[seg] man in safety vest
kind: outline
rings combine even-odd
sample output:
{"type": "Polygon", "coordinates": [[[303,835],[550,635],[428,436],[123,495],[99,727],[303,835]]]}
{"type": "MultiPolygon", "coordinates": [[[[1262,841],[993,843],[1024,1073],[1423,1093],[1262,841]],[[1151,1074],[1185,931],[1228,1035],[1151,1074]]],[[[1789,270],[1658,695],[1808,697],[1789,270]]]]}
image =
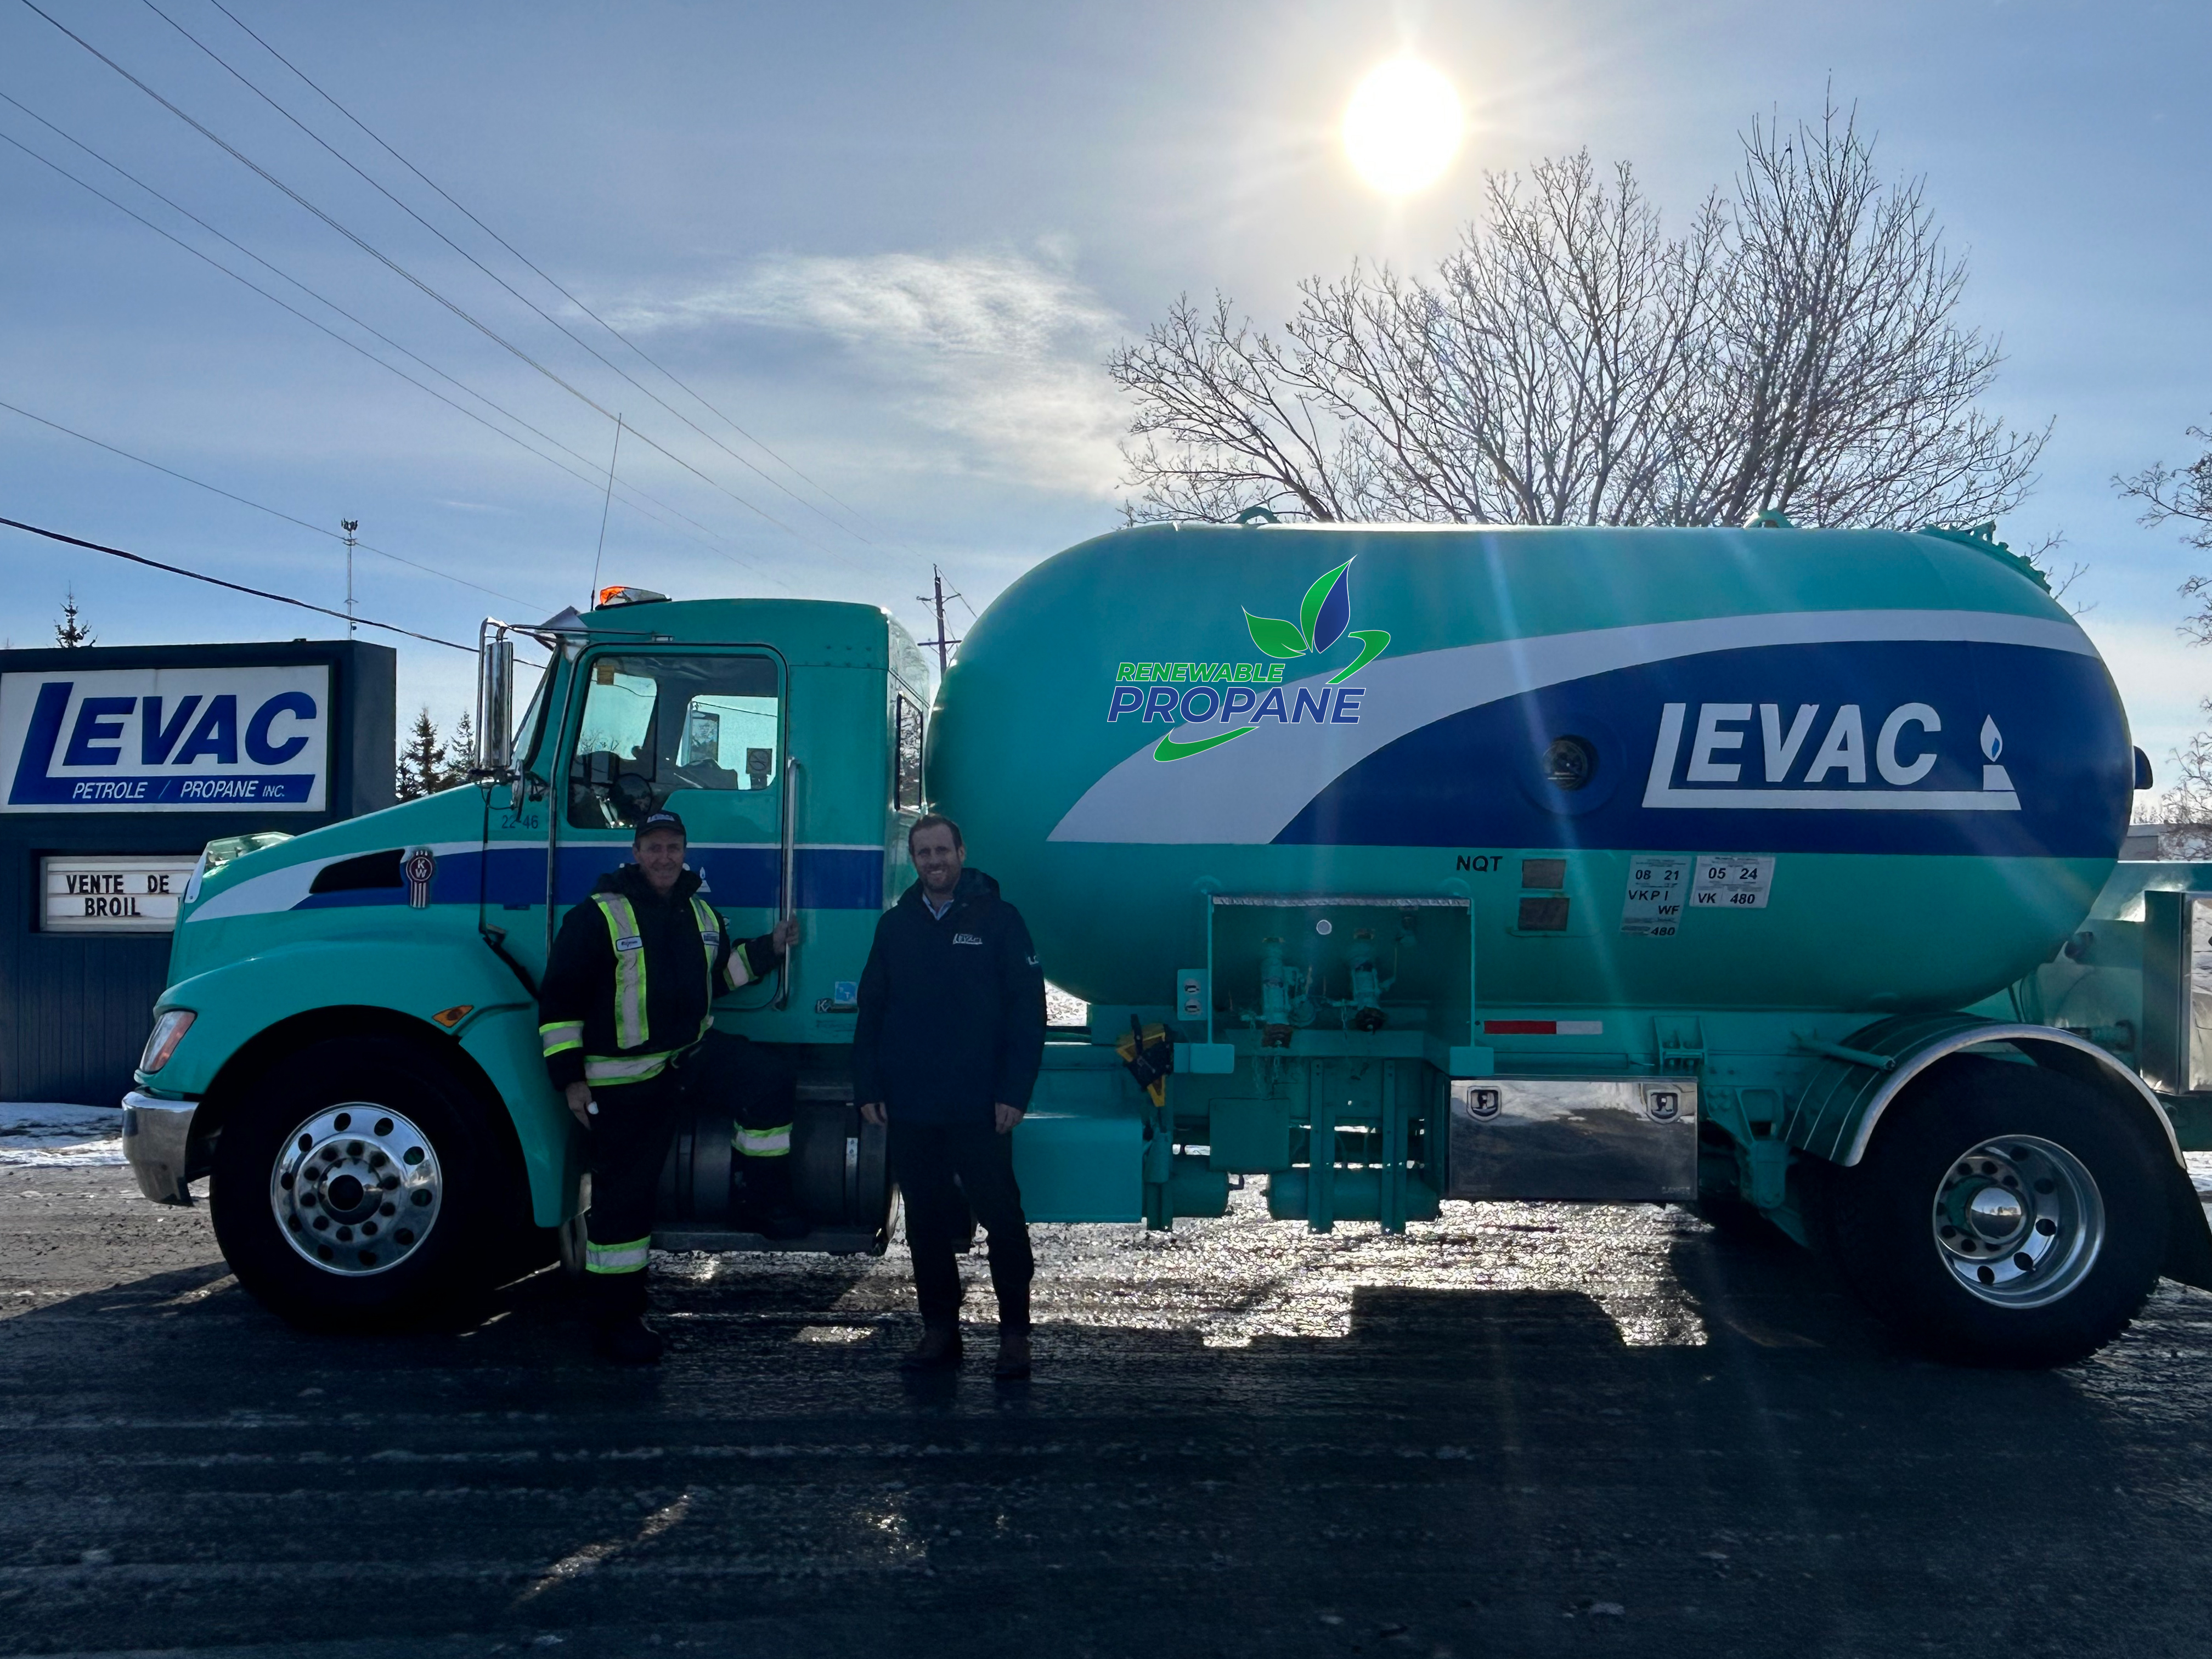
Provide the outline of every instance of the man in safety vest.
{"type": "MultiPolygon", "coordinates": [[[[744,987],[774,969],[797,935],[797,921],[785,919],[768,935],[735,943],[717,909],[699,896],[700,877],[686,868],[687,835],[680,817],[655,810],[639,823],[634,841],[635,861],[601,878],[588,899],[570,910],[557,937],[540,992],[541,1039],[549,1074],[589,1135],[593,1199],[588,1216],[586,1295],[600,1352],[623,1364],[651,1364],[659,1359],[663,1340],[644,1321],[649,1246],[659,1182],[689,1080],[683,1068],[711,1030],[714,996],[744,987]]],[[[759,1123],[738,1132],[738,1149],[788,1178],[789,1108],[787,1093],[781,1125],[759,1123]]]]}

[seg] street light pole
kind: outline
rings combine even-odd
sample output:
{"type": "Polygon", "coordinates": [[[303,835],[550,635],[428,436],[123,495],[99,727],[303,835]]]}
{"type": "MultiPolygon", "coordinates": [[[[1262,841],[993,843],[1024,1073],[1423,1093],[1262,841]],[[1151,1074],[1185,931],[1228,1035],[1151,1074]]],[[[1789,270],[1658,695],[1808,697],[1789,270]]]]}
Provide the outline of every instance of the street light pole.
{"type": "Polygon", "coordinates": [[[345,606],[349,626],[349,639],[355,638],[356,632],[354,613],[354,554],[359,520],[348,519],[340,520],[346,550],[346,586],[345,606]]]}

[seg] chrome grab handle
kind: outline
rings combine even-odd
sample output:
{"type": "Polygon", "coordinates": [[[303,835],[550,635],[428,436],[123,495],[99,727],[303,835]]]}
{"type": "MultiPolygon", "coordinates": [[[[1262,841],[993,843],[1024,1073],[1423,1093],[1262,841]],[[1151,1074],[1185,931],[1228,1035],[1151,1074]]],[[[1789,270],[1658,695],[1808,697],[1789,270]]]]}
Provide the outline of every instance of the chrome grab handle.
{"type": "MultiPolygon", "coordinates": [[[[795,912],[795,851],[796,798],[800,767],[795,757],[787,757],[781,828],[779,922],[791,919],[795,912]]],[[[787,1006],[793,984],[796,939],[786,951],[780,971],[778,988],[770,1006],[780,1011],[787,1006]]]]}

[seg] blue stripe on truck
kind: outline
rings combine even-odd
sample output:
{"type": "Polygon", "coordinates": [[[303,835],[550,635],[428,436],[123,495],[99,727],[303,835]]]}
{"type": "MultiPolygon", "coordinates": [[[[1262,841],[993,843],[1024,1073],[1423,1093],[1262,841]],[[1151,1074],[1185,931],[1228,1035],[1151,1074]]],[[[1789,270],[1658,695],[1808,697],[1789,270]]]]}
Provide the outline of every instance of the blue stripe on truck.
{"type": "MultiPolygon", "coordinates": [[[[491,906],[542,905],[544,900],[545,857],[542,846],[516,846],[444,854],[439,858],[431,894],[434,904],[475,904],[481,898],[491,906]]],[[[797,909],[882,909],[884,854],[876,848],[799,848],[794,856],[797,909]]],[[[707,883],[707,897],[723,908],[774,908],[780,897],[779,852],[774,847],[714,848],[694,848],[690,861],[707,883]]],[[[564,906],[582,902],[599,878],[629,860],[627,847],[596,844],[561,848],[556,902],[564,906]]],[[[298,910],[406,904],[408,890],[403,886],[310,895],[289,908],[298,910]]]]}

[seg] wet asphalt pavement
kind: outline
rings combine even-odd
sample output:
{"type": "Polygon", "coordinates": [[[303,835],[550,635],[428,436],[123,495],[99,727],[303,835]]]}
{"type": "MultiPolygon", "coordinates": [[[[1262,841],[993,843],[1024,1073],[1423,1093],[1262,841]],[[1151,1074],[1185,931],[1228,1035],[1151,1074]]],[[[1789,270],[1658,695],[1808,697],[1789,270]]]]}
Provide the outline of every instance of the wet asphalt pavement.
{"type": "Polygon", "coordinates": [[[656,1267],[654,1302],[674,1347],[656,1373],[596,1364],[552,1275],[514,1286],[473,1329],[403,1337],[310,1337],[265,1315],[223,1272],[205,1216],[143,1205],[120,1168],[0,1170],[0,1651],[389,1655],[708,1652],[768,1656],[1201,1655],[2202,1655],[2212,1650],[2211,1296],[2166,1286],[2130,1335],[2091,1363],[2045,1376],[1944,1370],[1896,1350],[1792,1249],[1728,1243],[1680,1212],[1461,1204],[1399,1241],[1354,1225],[1323,1238],[1266,1219],[1249,1193],[1230,1219],[1150,1236],[1127,1228],[1040,1228],[1039,1375],[1029,1386],[994,1386],[978,1325],[965,1375],[914,1386],[892,1369],[915,1330],[898,1259],[683,1257],[656,1267]]]}

